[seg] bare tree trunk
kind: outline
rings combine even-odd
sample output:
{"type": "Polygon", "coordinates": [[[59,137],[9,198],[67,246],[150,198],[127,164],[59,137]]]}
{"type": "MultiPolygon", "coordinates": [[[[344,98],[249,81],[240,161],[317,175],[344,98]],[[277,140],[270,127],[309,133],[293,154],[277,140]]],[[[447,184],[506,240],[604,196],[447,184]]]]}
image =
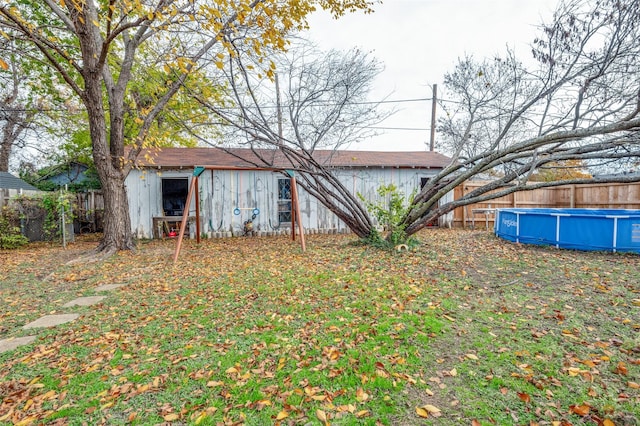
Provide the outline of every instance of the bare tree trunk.
{"type": "Polygon", "coordinates": [[[0,141],[0,171],[3,172],[8,172],[9,161],[9,157],[11,150],[11,144],[5,143],[4,139],[3,141],[0,141]]]}
{"type": "Polygon", "coordinates": [[[21,114],[17,111],[9,111],[4,113],[4,123],[0,137],[0,171],[8,172],[10,155],[13,147],[21,134],[25,131],[32,115],[30,114],[21,114]]]}

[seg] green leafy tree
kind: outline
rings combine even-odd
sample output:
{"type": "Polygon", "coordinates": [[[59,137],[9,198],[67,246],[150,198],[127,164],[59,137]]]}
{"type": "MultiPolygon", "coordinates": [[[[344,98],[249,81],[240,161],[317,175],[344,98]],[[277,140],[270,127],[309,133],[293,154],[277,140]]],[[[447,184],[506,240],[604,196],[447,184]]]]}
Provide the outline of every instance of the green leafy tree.
{"type": "Polygon", "coordinates": [[[161,128],[162,118],[171,112],[170,106],[190,79],[206,66],[222,66],[223,60],[234,52],[232,43],[244,40],[251,46],[253,55],[262,56],[265,47],[285,49],[287,34],[307,26],[306,16],[318,7],[329,10],[336,16],[360,9],[369,10],[371,0],[65,0],[9,0],[0,4],[0,29],[10,37],[18,38],[32,46],[86,110],[92,145],[92,155],[103,189],[105,204],[104,234],[98,250],[108,254],[120,249],[134,249],[125,184],[125,180],[142,148],[159,145],[163,138],[154,136],[153,127],[161,128]],[[162,84],[156,84],[154,92],[139,93],[136,79],[154,75],[148,72],[152,67],[162,71],[162,84]],[[127,128],[128,122],[135,125],[127,128]]]}
{"type": "Polygon", "coordinates": [[[360,194],[358,194],[360,199],[364,202],[368,210],[383,228],[382,236],[377,229],[373,229],[368,237],[368,241],[375,245],[390,248],[395,248],[401,245],[413,246],[417,244],[417,240],[406,233],[406,226],[402,221],[407,213],[408,209],[412,202],[415,194],[413,194],[408,197],[393,184],[379,186],[377,191],[378,195],[382,198],[382,202],[372,202],[367,200],[360,194]]]}
{"type": "Polygon", "coordinates": [[[4,30],[0,28],[0,103],[0,170],[7,172],[10,166],[23,171],[25,163],[46,163],[51,153],[56,151],[60,141],[65,141],[74,129],[86,129],[86,117],[77,101],[71,97],[69,89],[61,84],[55,73],[43,60],[38,49],[30,43],[19,38],[13,29],[4,30]]]}
{"type": "Polygon", "coordinates": [[[78,129],[72,133],[68,140],[59,145],[54,152],[50,153],[44,158],[46,162],[53,165],[38,168],[32,163],[24,163],[20,169],[19,174],[22,179],[39,189],[43,191],[53,191],[61,188],[58,185],[47,179],[53,175],[68,172],[77,164],[86,166],[87,170],[83,173],[85,178],[81,182],[69,184],[67,189],[71,191],[76,192],[92,189],[100,189],[100,184],[97,173],[93,162],[90,137],[88,129],[78,129]]]}
{"type": "Polygon", "coordinates": [[[27,135],[31,129],[38,109],[31,96],[29,88],[30,79],[27,70],[27,60],[17,55],[18,44],[0,36],[0,162],[0,171],[9,171],[9,162],[13,151],[18,147],[25,146],[27,139],[27,135]],[[1,59],[4,55],[5,59],[1,59]]]}

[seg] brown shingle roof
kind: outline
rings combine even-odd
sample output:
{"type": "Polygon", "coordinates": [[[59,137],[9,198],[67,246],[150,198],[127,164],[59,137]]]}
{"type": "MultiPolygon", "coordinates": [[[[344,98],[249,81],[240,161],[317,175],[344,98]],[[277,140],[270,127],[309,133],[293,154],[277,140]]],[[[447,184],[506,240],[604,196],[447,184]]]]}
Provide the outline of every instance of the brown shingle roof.
{"type": "MultiPolygon", "coordinates": [[[[449,164],[451,159],[439,153],[430,151],[355,151],[337,150],[316,150],[313,157],[321,163],[335,167],[382,167],[405,168],[442,168],[449,164]]],[[[256,163],[260,164],[252,150],[239,148],[231,149],[227,152],[218,148],[201,148],[167,148],[143,150],[137,161],[138,166],[143,167],[190,168],[194,166],[243,167],[253,167],[253,164],[241,159],[255,159],[256,163]]],[[[260,154],[274,159],[273,166],[277,168],[286,168],[292,166],[278,151],[266,150],[258,150],[260,154]]]]}

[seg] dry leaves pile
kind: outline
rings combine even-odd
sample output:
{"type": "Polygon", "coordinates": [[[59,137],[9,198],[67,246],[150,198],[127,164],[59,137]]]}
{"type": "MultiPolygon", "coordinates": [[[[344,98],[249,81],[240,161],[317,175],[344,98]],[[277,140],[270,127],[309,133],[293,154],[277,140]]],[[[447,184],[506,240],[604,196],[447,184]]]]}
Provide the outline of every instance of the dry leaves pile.
{"type": "Polygon", "coordinates": [[[74,257],[93,244],[79,242],[67,251],[38,245],[19,252],[1,252],[0,291],[0,338],[26,335],[20,326],[44,314],[69,312],[60,306],[75,297],[91,294],[97,284],[127,284],[96,306],[75,309],[81,319],[58,328],[38,331],[36,343],[0,355],[0,423],[15,424],[155,424],[166,422],[197,424],[460,424],[599,425],[622,424],[640,416],[640,353],[639,256],[571,252],[509,244],[481,231],[429,230],[420,235],[423,245],[413,252],[389,253],[354,244],[351,236],[310,235],[307,254],[285,238],[246,238],[187,243],[177,265],[170,264],[174,241],[158,241],[142,244],[137,254],[123,253],[100,263],[67,266],[60,260],[74,257]]]}

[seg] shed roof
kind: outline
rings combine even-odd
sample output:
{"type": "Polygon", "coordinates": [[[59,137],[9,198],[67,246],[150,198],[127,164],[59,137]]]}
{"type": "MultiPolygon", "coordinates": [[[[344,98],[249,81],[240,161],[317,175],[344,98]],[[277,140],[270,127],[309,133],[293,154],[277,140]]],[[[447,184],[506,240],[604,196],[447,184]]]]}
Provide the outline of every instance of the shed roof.
{"type": "Polygon", "coordinates": [[[0,172],[0,189],[11,189],[33,191],[38,191],[38,189],[19,178],[7,172],[0,172]]]}
{"type": "MultiPolygon", "coordinates": [[[[348,150],[316,150],[313,157],[322,164],[334,167],[355,167],[359,168],[372,167],[442,169],[452,160],[444,155],[431,151],[362,151],[348,150]]],[[[219,148],[168,148],[143,150],[137,161],[137,165],[141,167],[159,167],[176,168],[180,167],[189,168],[197,165],[202,166],[241,167],[254,167],[251,161],[261,164],[257,157],[251,149],[236,148],[224,150],[219,148]]],[[[273,167],[282,168],[287,168],[292,166],[278,150],[255,150],[267,158],[273,158],[273,167]]]]}

